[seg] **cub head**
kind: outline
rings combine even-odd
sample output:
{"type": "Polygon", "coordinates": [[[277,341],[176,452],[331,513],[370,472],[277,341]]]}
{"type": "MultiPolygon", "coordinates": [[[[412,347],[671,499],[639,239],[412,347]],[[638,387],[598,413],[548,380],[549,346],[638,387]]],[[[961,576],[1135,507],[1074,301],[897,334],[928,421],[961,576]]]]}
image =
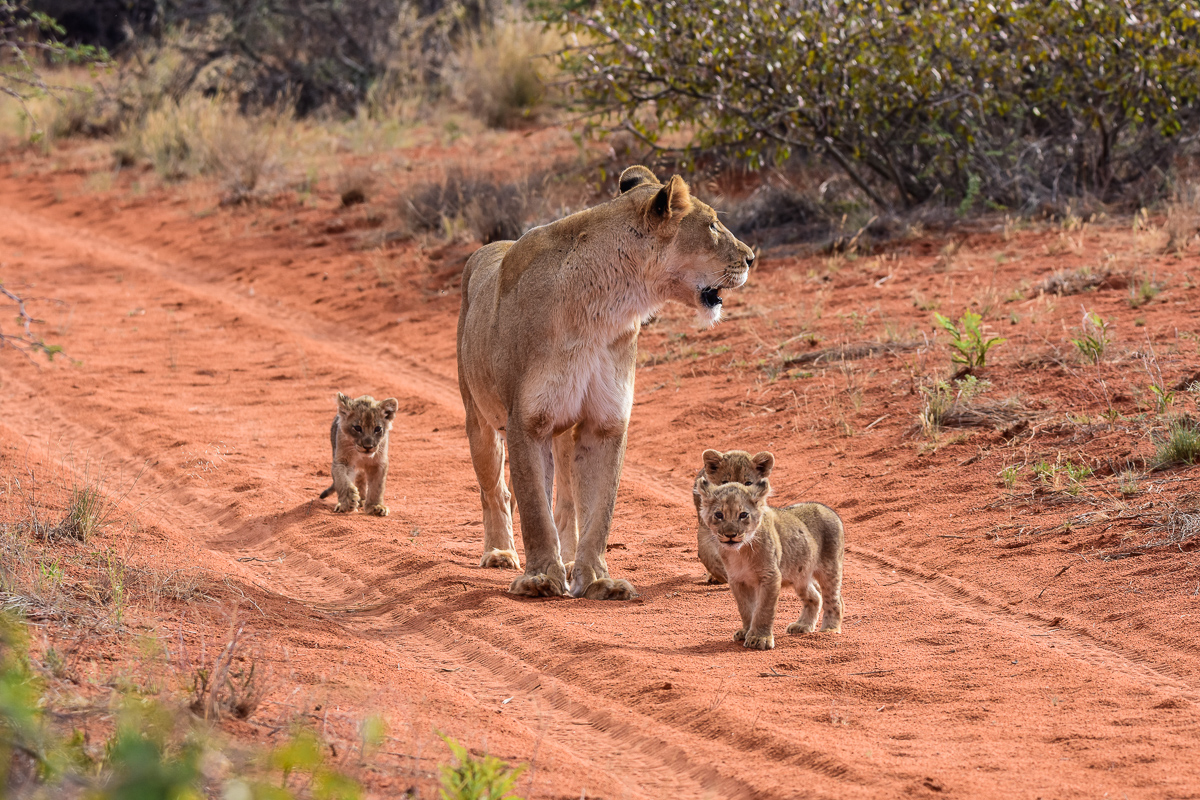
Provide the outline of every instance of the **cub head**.
{"type": "Polygon", "coordinates": [[[716,485],[733,482],[751,486],[755,480],[769,478],[774,465],[774,456],[769,452],[760,452],[754,455],[742,450],[733,450],[723,453],[713,449],[703,451],[704,474],[711,483],[716,485]]]}
{"type": "Polygon", "coordinates": [[[748,486],[742,483],[712,484],[703,473],[697,481],[697,490],[701,501],[700,510],[701,518],[721,547],[738,548],[753,541],[767,506],[767,498],[771,490],[767,478],[756,479],[748,486]]]}
{"type": "Polygon", "coordinates": [[[352,400],[342,393],[337,394],[339,429],[342,434],[350,438],[356,448],[366,455],[372,455],[387,436],[398,408],[398,401],[394,398],[388,398],[380,403],[368,395],[361,396],[352,400]]]}
{"type": "Polygon", "coordinates": [[[658,273],[653,276],[660,294],[695,309],[700,323],[713,325],[720,319],[723,289],[739,287],[745,283],[755,255],[749,247],[737,239],[719,219],[713,208],[693,197],[684,179],[675,174],[665,185],[658,182],[650,170],[640,165],[627,168],[618,180],[621,194],[636,193],[641,215],[645,224],[664,245],[658,273]]]}

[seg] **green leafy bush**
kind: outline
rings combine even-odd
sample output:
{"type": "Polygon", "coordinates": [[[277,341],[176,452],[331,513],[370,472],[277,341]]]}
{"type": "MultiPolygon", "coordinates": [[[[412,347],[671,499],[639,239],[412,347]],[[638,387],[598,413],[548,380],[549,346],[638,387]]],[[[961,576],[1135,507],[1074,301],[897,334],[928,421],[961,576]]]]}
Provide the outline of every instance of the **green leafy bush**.
{"type": "Polygon", "coordinates": [[[442,735],[444,740],[455,758],[457,765],[445,764],[441,766],[441,782],[440,797],[444,800],[501,800],[505,798],[519,799],[512,795],[518,778],[526,769],[525,764],[512,768],[502,760],[490,755],[476,758],[461,744],[449,737],[442,735]]]}
{"type": "Polygon", "coordinates": [[[992,347],[1003,343],[1007,339],[1000,337],[987,338],[982,328],[982,316],[967,309],[963,314],[957,325],[944,315],[935,312],[934,317],[936,323],[951,335],[951,346],[955,351],[952,355],[952,362],[964,365],[963,369],[969,372],[986,367],[986,355],[992,347]]]}
{"type": "Polygon", "coordinates": [[[765,0],[731,0],[718,8],[692,0],[664,4],[599,0],[583,11],[579,3],[562,1],[550,17],[563,20],[581,42],[563,55],[575,98],[602,123],[619,125],[657,147],[683,141],[692,153],[728,153],[756,167],[793,154],[822,154],[834,162],[878,205],[912,205],[940,197],[965,213],[979,201],[1023,209],[1085,191],[1106,199],[1141,190],[1151,169],[1166,170],[1200,116],[1195,99],[1200,95],[1200,15],[1194,5],[1158,0],[931,0],[915,3],[886,0],[799,0],[787,4],[765,0]]]}

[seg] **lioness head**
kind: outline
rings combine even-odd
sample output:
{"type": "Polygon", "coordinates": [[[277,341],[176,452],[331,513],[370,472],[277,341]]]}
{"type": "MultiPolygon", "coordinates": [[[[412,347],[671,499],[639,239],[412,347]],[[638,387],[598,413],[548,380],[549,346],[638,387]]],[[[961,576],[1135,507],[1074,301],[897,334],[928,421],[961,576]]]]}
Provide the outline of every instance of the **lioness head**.
{"type": "Polygon", "coordinates": [[[337,393],[339,427],[340,433],[348,437],[359,451],[368,455],[372,455],[387,436],[398,408],[398,401],[394,398],[389,398],[381,402],[376,401],[373,397],[365,395],[352,400],[342,393],[337,393]]]}
{"type": "Polygon", "coordinates": [[[713,484],[702,474],[696,483],[701,501],[701,518],[722,547],[740,547],[744,544],[752,542],[767,506],[767,498],[770,493],[769,479],[760,478],[747,485],[740,483],[713,484]]]}
{"type": "Polygon", "coordinates": [[[625,170],[618,181],[621,194],[636,192],[641,203],[641,212],[648,228],[665,244],[654,280],[661,295],[694,308],[701,323],[710,325],[719,320],[722,306],[721,289],[739,287],[745,283],[755,256],[752,250],[736,238],[720,220],[712,207],[694,198],[684,180],[675,174],[665,185],[660,183],[648,168],[638,165],[625,170]]]}

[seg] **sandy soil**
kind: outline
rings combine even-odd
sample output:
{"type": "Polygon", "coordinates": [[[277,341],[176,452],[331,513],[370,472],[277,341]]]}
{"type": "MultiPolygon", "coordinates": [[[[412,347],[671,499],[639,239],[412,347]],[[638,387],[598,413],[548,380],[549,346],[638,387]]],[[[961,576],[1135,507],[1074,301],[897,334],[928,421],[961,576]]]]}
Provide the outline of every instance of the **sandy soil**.
{"type": "MultiPolygon", "coordinates": [[[[1145,473],[1159,418],[1147,389],[1156,368],[1170,387],[1196,373],[1200,258],[1158,255],[1160,240],[1121,221],[1067,231],[1049,224],[1011,233],[976,225],[947,265],[940,238],[912,239],[856,260],[766,253],[746,289],[728,295],[725,323],[697,332],[683,309],[671,308],[644,330],[637,394],[609,555],[610,568],[641,591],[633,603],[520,599],[504,592],[514,573],[478,568],[483,529],[453,364],[458,271],[471,246],[400,241],[386,250],[359,250],[371,208],[338,209],[333,194],[225,210],[207,189],[133,191],[123,178],[108,192],[87,191],[82,174],[15,162],[0,166],[0,277],[8,287],[66,304],[35,303],[47,335],[73,358],[35,367],[15,352],[0,353],[0,436],[10,459],[85,453],[127,486],[144,467],[128,498],[144,522],[138,558],[205,569],[247,597],[239,612],[276,668],[279,705],[305,696],[328,727],[382,712],[396,737],[363,776],[373,795],[387,798],[414,786],[430,797],[434,765],[446,755],[435,729],[508,760],[533,763],[520,789],[533,798],[1200,797],[1200,565],[1192,545],[1153,528],[1174,511],[1195,511],[1194,467],[1145,473]],[[796,597],[782,599],[775,650],[751,653],[731,640],[736,614],[728,589],[702,583],[690,487],[704,447],[774,451],[776,501],[821,500],[842,513],[847,529],[844,633],[788,637],[781,628],[800,611],[796,597]],[[989,327],[1010,340],[991,352],[989,399],[1019,398],[1032,419],[1020,425],[947,430],[934,442],[916,430],[922,378],[951,373],[945,334],[935,338],[929,304],[949,315],[986,306],[989,327]],[[398,397],[402,410],[393,435],[388,519],[336,515],[316,495],[328,485],[328,428],[336,391],[398,397]],[[1084,266],[1142,273],[1166,286],[1150,304],[1134,309],[1124,280],[1064,298],[1035,291],[1048,275],[1084,266]],[[1082,364],[1070,343],[1086,307],[1115,324],[1104,363],[1082,364]],[[790,365],[786,359],[840,344],[891,341],[894,346],[854,360],[790,365]],[[1031,465],[1074,460],[1096,470],[1079,488],[1058,474],[1058,488],[1034,480],[1031,465]],[[1026,465],[1010,491],[997,476],[1008,465],[1026,465]],[[1122,470],[1140,474],[1135,494],[1119,492],[1122,470]]],[[[1194,408],[1192,396],[1178,390],[1175,410],[1194,408]]]]}

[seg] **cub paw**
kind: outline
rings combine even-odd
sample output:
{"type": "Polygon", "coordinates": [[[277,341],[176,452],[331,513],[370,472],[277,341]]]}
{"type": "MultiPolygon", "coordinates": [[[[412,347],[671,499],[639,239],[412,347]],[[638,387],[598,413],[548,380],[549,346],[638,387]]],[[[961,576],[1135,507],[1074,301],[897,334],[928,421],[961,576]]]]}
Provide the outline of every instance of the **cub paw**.
{"type": "Polygon", "coordinates": [[[740,629],[734,632],[733,639],[736,642],[744,641],[746,637],[746,633],[744,629],[740,629]]]}
{"type": "Polygon", "coordinates": [[[813,632],[816,628],[815,623],[803,623],[799,621],[790,624],[787,628],[787,634],[803,634],[813,632]]]}
{"type": "Polygon", "coordinates": [[[382,505],[376,505],[374,506],[370,506],[366,508],[366,513],[375,516],[389,516],[389,507],[382,505]]]}
{"type": "Polygon", "coordinates": [[[744,646],[749,649],[760,650],[768,650],[774,648],[774,643],[773,634],[768,634],[764,636],[753,634],[747,634],[745,637],[744,646]]]}
{"type": "Polygon", "coordinates": [[[335,513],[350,513],[356,510],[357,506],[357,503],[348,503],[338,502],[333,509],[335,513]]]}
{"type": "Polygon", "coordinates": [[[590,583],[580,596],[587,599],[604,600],[629,600],[637,596],[636,591],[631,583],[623,579],[601,578],[590,583]]]}
{"type": "Polygon", "coordinates": [[[484,568],[497,568],[520,569],[520,564],[518,556],[515,550],[493,550],[485,552],[479,565],[484,568]]]}
{"type": "Polygon", "coordinates": [[[706,578],[705,583],[709,585],[721,585],[728,582],[724,579],[716,576],[711,573],[706,573],[706,578]]]}
{"type": "Polygon", "coordinates": [[[510,586],[509,592],[516,595],[532,597],[543,597],[560,596],[565,594],[564,583],[544,573],[538,574],[525,574],[514,580],[510,586]]]}

